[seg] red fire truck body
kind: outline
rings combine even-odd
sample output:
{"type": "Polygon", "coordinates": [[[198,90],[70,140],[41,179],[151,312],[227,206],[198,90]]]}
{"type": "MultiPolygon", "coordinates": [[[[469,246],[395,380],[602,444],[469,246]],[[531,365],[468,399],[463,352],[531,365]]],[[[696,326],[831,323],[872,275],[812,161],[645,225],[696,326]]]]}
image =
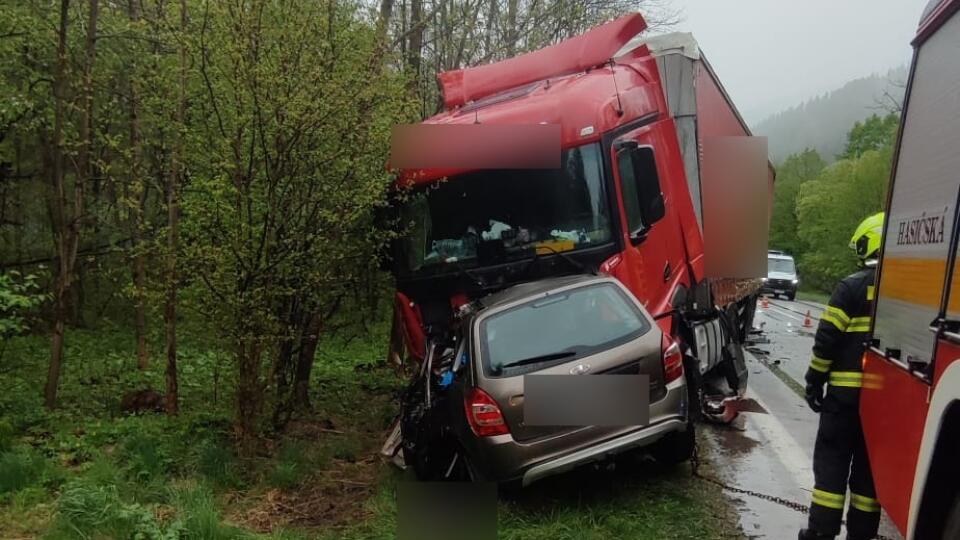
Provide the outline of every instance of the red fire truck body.
{"type": "Polygon", "coordinates": [[[864,384],[861,402],[861,415],[880,502],[907,539],[960,539],[960,322],[960,265],[957,260],[958,224],[957,214],[960,178],[960,0],[932,0],[924,12],[914,44],[914,56],[900,128],[888,202],[884,241],[879,267],[872,341],[864,356],[864,384]]]}

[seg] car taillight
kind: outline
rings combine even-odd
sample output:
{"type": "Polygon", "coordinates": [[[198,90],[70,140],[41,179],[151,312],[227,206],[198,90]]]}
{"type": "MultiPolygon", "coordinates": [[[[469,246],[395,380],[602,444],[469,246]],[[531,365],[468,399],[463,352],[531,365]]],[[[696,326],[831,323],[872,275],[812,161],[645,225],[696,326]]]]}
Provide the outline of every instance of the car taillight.
{"type": "Polygon", "coordinates": [[[663,334],[662,343],[662,355],[665,377],[665,383],[669,383],[683,376],[683,357],[678,343],[672,339],[666,334],[663,334]]]}
{"type": "Polygon", "coordinates": [[[475,435],[483,437],[507,434],[509,430],[505,422],[501,411],[495,400],[485,392],[477,388],[471,388],[466,394],[464,403],[468,422],[475,435]]]}

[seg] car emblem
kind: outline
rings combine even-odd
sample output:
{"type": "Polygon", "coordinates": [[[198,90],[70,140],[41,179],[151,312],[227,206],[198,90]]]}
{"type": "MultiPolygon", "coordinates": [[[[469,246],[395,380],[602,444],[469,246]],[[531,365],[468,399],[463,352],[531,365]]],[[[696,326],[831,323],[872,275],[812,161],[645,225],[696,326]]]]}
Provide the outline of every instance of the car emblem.
{"type": "Polygon", "coordinates": [[[570,374],[577,375],[585,374],[590,371],[591,367],[589,364],[579,364],[570,370],[570,374]]]}

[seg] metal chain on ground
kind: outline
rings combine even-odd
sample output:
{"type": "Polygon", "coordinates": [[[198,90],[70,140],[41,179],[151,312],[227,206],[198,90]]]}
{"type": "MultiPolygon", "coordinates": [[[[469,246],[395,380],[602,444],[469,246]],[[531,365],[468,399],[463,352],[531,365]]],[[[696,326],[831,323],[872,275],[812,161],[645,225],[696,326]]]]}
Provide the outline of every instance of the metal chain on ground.
{"type": "MultiPolygon", "coordinates": [[[[746,495],[771,502],[790,509],[805,515],[809,513],[809,509],[808,505],[780,497],[767,494],[730,485],[715,478],[707,476],[700,472],[699,444],[695,442],[690,462],[691,463],[692,475],[696,478],[715,485],[723,489],[734,493],[746,495]]],[[[877,535],[876,540],[895,540],[897,539],[882,535],[877,535]]]]}

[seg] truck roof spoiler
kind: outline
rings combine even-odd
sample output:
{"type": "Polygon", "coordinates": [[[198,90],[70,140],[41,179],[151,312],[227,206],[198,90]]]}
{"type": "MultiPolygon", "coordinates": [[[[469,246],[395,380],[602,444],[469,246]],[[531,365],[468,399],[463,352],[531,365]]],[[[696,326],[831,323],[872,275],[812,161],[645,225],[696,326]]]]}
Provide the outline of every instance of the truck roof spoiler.
{"type": "Polygon", "coordinates": [[[462,106],[472,101],[523,85],[550,78],[584,71],[610,61],[622,47],[646,28],[647,24],[639,13],[633,13],[604,24],[578,36],[549,47],[491,64],[439,73],[438,78],[442,90],[444,107],[448,110],[462,106]]]}

